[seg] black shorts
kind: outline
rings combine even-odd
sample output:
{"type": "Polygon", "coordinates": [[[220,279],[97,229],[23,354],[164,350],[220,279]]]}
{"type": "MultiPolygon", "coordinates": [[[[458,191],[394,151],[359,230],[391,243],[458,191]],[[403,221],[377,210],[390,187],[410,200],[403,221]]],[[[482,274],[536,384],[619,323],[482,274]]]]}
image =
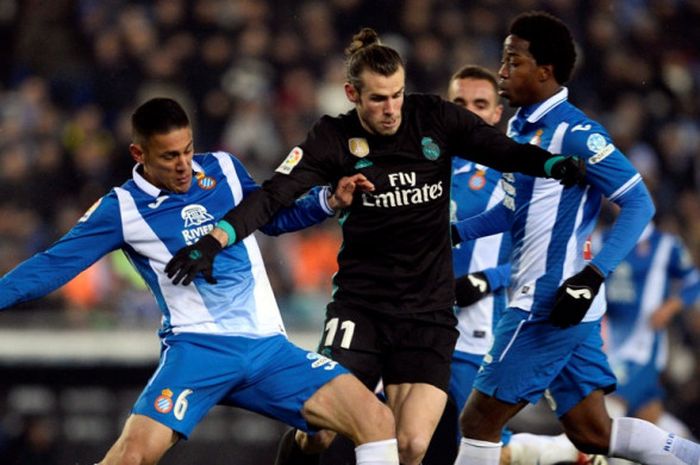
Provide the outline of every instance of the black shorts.
{"type": "Polygon", "coordinates": [[[319,352],[342,364],[357,376],[372,391],[381,378],[385,385],[408,383],[427,383],[447,392],[450,376],[450,367],[453,353],[458,336],[457,321],[452,308],[430,312],[395,314],[381,313],[361,308],[349,309],[333,302],[328,305],[323,335],[319,347],[319,352]]]}

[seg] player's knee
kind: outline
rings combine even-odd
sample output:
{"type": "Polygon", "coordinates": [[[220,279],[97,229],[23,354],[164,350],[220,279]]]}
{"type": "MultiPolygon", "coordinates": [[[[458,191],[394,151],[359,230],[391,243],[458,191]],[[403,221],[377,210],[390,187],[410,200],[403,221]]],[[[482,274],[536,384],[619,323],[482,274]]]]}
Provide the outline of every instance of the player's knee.
{"type": "Polygon", "coordinates": [[[353,410],[353,414],[361,432],[362,436],[371,440],[387,439],[396,436],[396,429],[394,417],[390,408],[372,396],[371,401],[364,404],[361,408],[353,410]]]}
{"type": "Polygon", "coordinates": [[[420,459],[424,456],[428,448],[430,442],[430,438],[425,436],[413,434],[413,435],[399,433],[398,438],[398,442],[400,461],[402,463],[418,463],[420,459]]]}

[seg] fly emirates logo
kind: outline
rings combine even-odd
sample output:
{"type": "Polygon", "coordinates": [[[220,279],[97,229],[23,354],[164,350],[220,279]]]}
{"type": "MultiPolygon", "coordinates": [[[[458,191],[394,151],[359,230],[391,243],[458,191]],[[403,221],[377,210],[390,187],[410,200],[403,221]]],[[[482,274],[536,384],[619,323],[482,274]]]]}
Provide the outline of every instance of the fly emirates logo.
{"type": "Polygon", "coordinates": [[[363,206],[382,208],[388,208],[406,206],[426,203],[439,198],[443,195],[444,190],[441,181],[435,184],[424,184],[421,186],[417,186],[417,177],[415,172],[399,172],[397,173],[390,173],[388,177],[390,185],[393,189],[383,193],[375,194],[366,192],[362,194],[362,198],[363,206]]]}

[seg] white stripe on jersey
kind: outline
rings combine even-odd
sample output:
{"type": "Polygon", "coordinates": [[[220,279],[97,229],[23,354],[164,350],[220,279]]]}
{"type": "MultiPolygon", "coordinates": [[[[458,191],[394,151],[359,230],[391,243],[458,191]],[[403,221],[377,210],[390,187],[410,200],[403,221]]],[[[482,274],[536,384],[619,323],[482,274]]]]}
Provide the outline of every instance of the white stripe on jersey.
{"type": "MultiPolygon", "coordinates": [[[[262,328],[267,326],[285,332],[279,309],[263,262],[262,256],[255,237],[251,234],[242,241],[247,251],[251,264],[251,273],[254,281],[253,294],[256,312],[257,326],[262,328]]],[[[231,158],[227,153],[217,151],[214,155],[218,160],[234,197],[235,206],[239,204],[243,196],[242,189],[231,158]]]]}
{"type": "MultiPolygon", "coordinates": [[[[579,242],[579,238],[576,234],[572,234],[567,242],[565,257],[563,264],[563,276],[571,276],[581,270],[581,257],[582,249],[579,242]]],[[[573,231],[577,231],[581,224],[583,218],[584,206],[588,197],[590,186],[586,186],[586,187],[578,205],[573,231]]],[[[564,279],[560,279],[560,283],[564,281],[564,279]]]]}
{"type": "MultiPolygon", "coordinates": [[[[193,330],[187,326],[193,324],[198,325],[204,322],[209,322],[213,320],[195,286],[189,286],[173,285],[165,273],[164,268],[172,256],[165,246],[148,224],[141,216],[130,192],[117,186],[115,191],[119,200],[119,206],[122,219],[122,225],[124,240],[139,254],[145,257],[149,257],[149,263],[158,279],[158,284],[170,313],[168,319],[175,332],[193,330]]],[[[212,323],[196,332],[208,332],[216,333],[215,325],[212,323]]]]}
{"type": "MultiPolygon", "coordinates": [[[[619,348],[614,348],[613,353],[615,358],[623,360],[629,360],[641,365],[648,363],[652,354],[654,338],[654,331],[649,325],[649,317],[659,306],[663,302],[667,279],[668,263],[671,257],[673,242],[670,236],[662,236],[649,269],[649,272],[644,283],[643,292],[640,302],[640,309],[636,319],[634,327],[625,341],[619,348]]],[[[657,364],[665,365],[667,352],[662,342],[660,353],[656,360],[657,364]]]]}
{"type": "MultiPolygon", "coordinates": [[[[565,259],[563,265],[563,277],[567,277],[572,276],[582,270],[586,263],[583,258],[583,247],[582,245],[587,238],[572,234],[567,243],[565,259]]],[[[605,298],[605,285],[603,282],[588,311],[582,321],[585,322],[595,321],[602,317],[606,310],[607,306],[605,298]]],[[[574,225],[574,231],[579,231],[583,218],[585,206],[591,186],[587,186],[585,189],[580,201],[574,225]]],[[[565,280],[562,277],[560,284],[565,280]]]]}
{"type": "Polygon", "coordinates": [[[550,153],[555,154],[561,154],[561,150],[563,142],[564,137],[569,126],[569,124],[565,122],[561,122],[557,127],[553,135],[549,146],[547,149],[550,153]]]}
{"type": "Polygon", "coordinates": [[[546,261],[541,258],[547,256],[547,250],[552,240],[553,227],[556,221],[558,208],[561,200],[561,192],[563,188],[556,180],[541,178],[535,178],[533,182],[532,195],[530,199],[524,235],[520,242],[522,246],[518,252],[518,268],[514,274],[510,294],[509,306],[530,311],[536,290],[536,281],[546,273],[546,261]]]}
{"type": "Polygon", "coordinates": [[[610,196],[608,200],[613,201],[628,191],[637,184],[642,181],[641,174],[636,174],[631,178],[610,196]]]}

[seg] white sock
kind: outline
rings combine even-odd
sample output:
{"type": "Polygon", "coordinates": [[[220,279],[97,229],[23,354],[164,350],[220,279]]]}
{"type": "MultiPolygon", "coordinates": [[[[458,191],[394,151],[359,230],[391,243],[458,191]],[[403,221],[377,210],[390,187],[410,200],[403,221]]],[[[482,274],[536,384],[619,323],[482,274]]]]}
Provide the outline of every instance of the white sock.
{"type": "Polygon", "coordinates": [[[355,448],[356,462],[357,465],[399,465],[398,444],[396,438],[392,439],[370,442],[359,445],[355,448]]]}
{"type": "Polygon", "coordinates": [[[625,459],[608,457],[607,459],[608,463],[608,465],[639,465],[635,462],[629,461],[625,459]]]}
{"type": "Polygon", "coordinates": [[[700,461],[700,445],[679,437],[672,433],[669,433],[646,421],[628,417],[613,419],[612,430],[610,441],[610,456],[624,458],[630,460],[640,462],[646,465],[698,465],[700,461]]]}
{"type": "Polygon", "coordinates": [[[463,437],[460,442],[459,452],[453,465],[499,465],[502,443],[500,442],[496,443],[466,438],[463,437]]]}
{"type": "Polygon", "coordinates": [[[556,436],[537,435],[526,433],[519,433],[512,436],[509,446],[511,454],[511,460],[510,465],[550,465],[567,461],[576,461],[579,455],[578,451],[564,433],[556,436]]]}
{"type": "Polygon", "coordinates": [[[611,419],[615,419],[613,418],[624,417],[627,413],[627,407],[625,403],[619,399],[615,397],[609,396],[605,396],[605,406],[611,419]]]}
{"type": "Polygon", "coordinates": [[[689,440],[693,440],[692,434],[688,427],[679,419],[673,415],[665,411],[655,423],[661,429],[678,435],[689,440]]]}

